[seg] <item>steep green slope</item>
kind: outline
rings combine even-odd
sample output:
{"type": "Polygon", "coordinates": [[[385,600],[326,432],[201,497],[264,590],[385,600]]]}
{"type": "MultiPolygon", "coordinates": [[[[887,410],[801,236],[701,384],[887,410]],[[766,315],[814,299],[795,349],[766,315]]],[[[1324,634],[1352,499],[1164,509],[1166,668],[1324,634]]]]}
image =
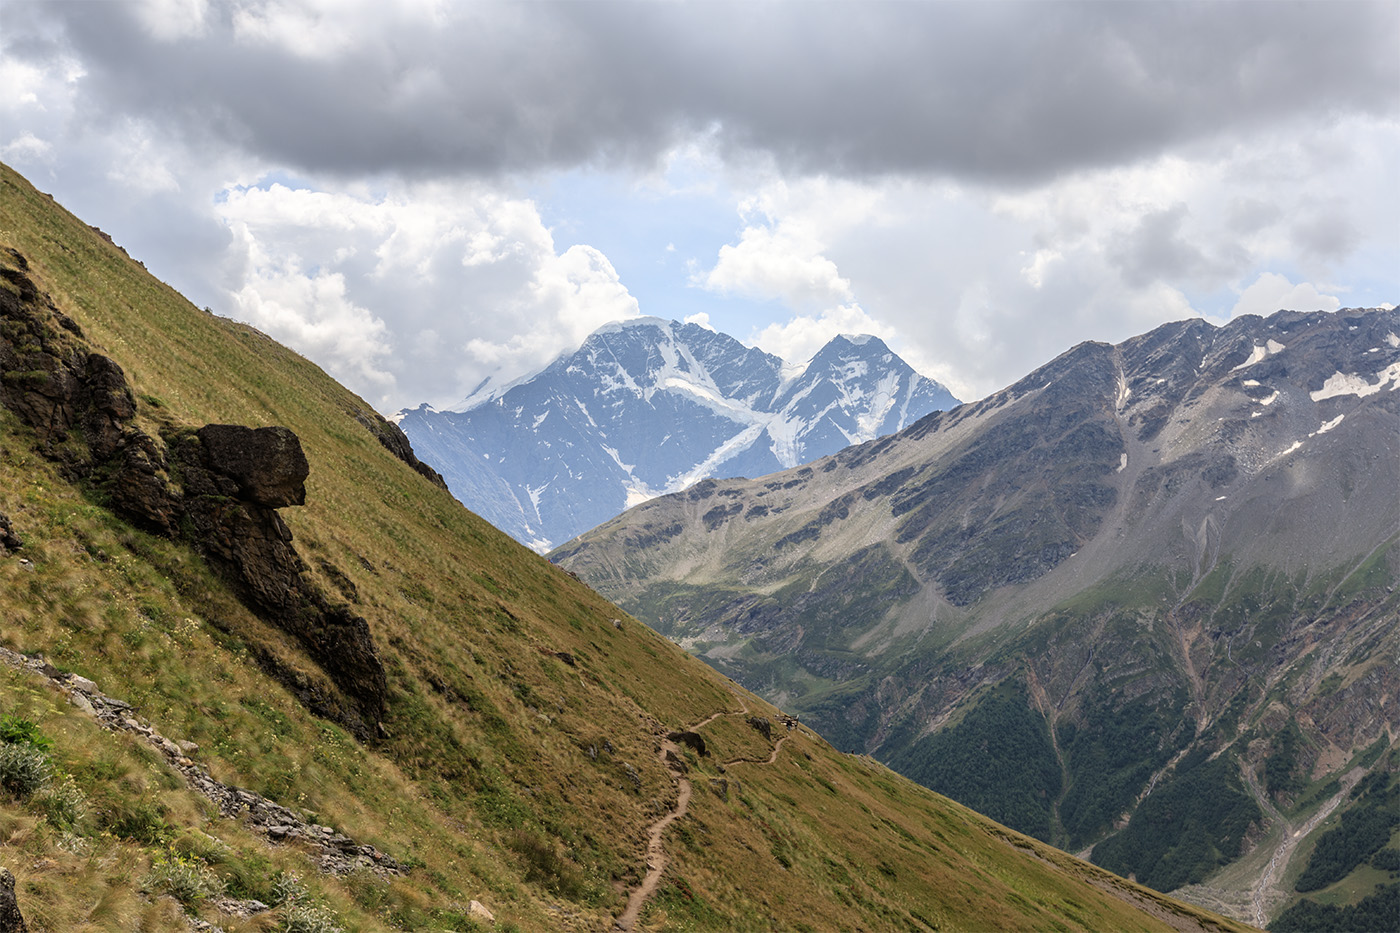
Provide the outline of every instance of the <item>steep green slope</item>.
{"type": "Polygon", "coordinates": [[[6,404],[0,411],[0,639],[12,664],[0,665],[0,864],[16,875],[19,904],[33,930],[185,930],[192,912],[226,929],[466,930],[489,924],[470,908],[479,900],[505,929],[607,929],[632,903],[646,929],[1100,929],[1235,928],[1009,832],[866,760],[840,755],[810,732],[775,727],[779,714],[467,512],[395,450],[392,430],[315,366],[248,327],[199,311],[7,168],[0,175],[0,260],[6,404]],[[254,493],[214,451],[207,424],[289,427],[310,464],[304,495],[254,493]],[[655,893],[644,899],[649,863],[665,859],[655,893]]]}

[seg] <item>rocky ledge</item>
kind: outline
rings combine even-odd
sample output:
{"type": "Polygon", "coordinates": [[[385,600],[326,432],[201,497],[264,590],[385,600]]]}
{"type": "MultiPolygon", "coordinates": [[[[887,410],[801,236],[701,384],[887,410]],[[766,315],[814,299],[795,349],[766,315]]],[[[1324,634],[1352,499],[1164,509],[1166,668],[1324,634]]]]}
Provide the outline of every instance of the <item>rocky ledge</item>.
{"type": "Polygon", "coordinates": [[[137,714],[129,703],[102,693],[94,682],[78,675],[60,672],[41,658],[34,658],[0,647],[0,662],[37,674],[65,694],[69,702],[110,730],[128,732],[142,737],[193,788],[218,805],[222,817],[242,819],[249,828],[276,844],[297,844],[304,847],[321,872],[343,876],[362,868],[380,875],[401,873],[401,866],[391,857],[370,845],[361,844],[332,828],[308,821],[295,811],[250,791],[214,780],[206,767],[192,759],[199,747],[193,743],[168,739],[137,714]]]}

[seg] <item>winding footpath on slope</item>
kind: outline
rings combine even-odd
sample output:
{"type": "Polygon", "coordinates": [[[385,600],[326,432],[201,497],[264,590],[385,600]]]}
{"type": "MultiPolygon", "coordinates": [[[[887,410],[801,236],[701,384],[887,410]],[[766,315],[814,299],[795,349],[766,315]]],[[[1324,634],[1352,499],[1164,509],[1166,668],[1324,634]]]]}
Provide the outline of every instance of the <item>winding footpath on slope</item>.
{"type": "MultiPolygon", "coordinates": [[[[647,835],[646,860],[647,872],[644,878],[630,894],[626,908],[616,921],[615,928],[620,931],[632,931],[647,901],[659,885],[660,880],[669,863],[663,840],[664,833],[669,826],[686,814],[692,793],[692,785],[686,774],[680,747],[671,738],[662,738],[657,756],[677,784],[677,805],[649,827],[647,835]]],[[[750,711],[742,695],[733,690],[741,708],[738,712],[725,710],[713,714],[683,731],[695,732],[722,716],[746,716],[750,711]]],[[[770,766],[775,763],[782,745],[790,735],[779,736],[768,759],[752,759],[740,757],[726,760],[723,764],[751,763],[770,766]]]]}

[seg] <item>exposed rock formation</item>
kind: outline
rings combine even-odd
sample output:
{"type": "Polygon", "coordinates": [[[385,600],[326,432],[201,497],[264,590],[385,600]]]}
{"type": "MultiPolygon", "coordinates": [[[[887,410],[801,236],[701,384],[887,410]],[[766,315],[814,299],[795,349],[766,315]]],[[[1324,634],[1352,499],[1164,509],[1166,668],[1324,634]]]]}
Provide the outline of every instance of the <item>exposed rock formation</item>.
{"type": "Polygon", "coordinates": [[[365,739],[384,713],[386,677],[366,621],[332,602],[304,576],[305,566],[292,544],[292,533],[275,509],[304,503],[309,466],[296,434],[285,428],[210,424],[195,430],[175,427],[164,432],[164,445],[131,424],[136,412],[134,396],[118,363],[90,349],[78,325],[60,313],[28,276],[25,258],[11,249],[8,262],[0,271],[0,402],[34,430],[39,450],[61,464],[69,478],[85,481],[118,512],[153,533],[186,540],[199,550],[258,615],[295,636],[345,695],[344,699],[327,695],[296,676],[268,650],[258,651],[260,661],[317,713],[339,721],[365,739]]]}
{"type": "Polygon", "coordinates": [[[248,428],[244,426],[209,424],[195,432],[203,447],[205,464],[219,476],[236,485],[232,496],[273,509],[288,506],[305,504],[305,481],[309,475],[309,466],[296,435],[285,427],[248,428]]]}
{"type": "Polygon", "coordinates": [[[354,417],[373,434],[385,448],[435,485],[445,490],[449,490],[444,478],[437,470],[420,460],[415,453],[407,436],[398,425],[383,418],[376,413],[371,412],[357,411],[354,417]]]}
{"type": "Polygon", "coordinates": [[[9,552],[19,550],[22,546],[22,541],[15,533],[12,525],[9,519],[4,513],[0,513],[0,557],[9,552]]]}
{"type": "Polygon", "coordinates": [[[668,740],[689,747],[702,757],[709,755],[704,737],[695,731],[684,730],[670,732],[667,736],[668,740]]]}
{"type": "Polygon", "coordinates": [[[28,929],[17,903],[14,877],[8,869],[0,869],[0,933],[27,933],[28,929]]]}

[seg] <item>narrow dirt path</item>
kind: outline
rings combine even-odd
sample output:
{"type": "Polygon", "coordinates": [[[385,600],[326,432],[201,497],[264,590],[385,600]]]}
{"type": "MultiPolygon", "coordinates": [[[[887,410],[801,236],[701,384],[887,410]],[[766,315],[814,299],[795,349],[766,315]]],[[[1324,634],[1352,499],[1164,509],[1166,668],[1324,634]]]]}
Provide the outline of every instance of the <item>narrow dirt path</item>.
{"type": "MultiPolygon", "coordinates": [[[[669,864],[662,837],[671,824],[685,815],[692,795],[692,785],[684,773],[679,745],[669,739],[663,739],[658,757],[678,784],[677,805],[649,828],[646,859],[647,873],[642,881],[630,894],[626,909],[616,922],[616,930],[632,931],[643,907],[658,886],[662,875],[669,864]]],[[[698,724],[696,729],[712,721],[722,712],[698,724]]]]}
{"type": "MultiPolygon", "coordinates": [[[[664,833],[671,824],[685,815],[692,795],[692,784],[687,776],[681,749],[671,738],[662,738],[657,757],[677,784],[678,794],[676,806],[649,827],[647,837],[646,860],[647,872],[641,883],[630,893],[626,908],[614,923],[617,931],[633,931],[645,904],[658,887],[662,876],[670,862],[663,841],[664,833]]],[[[694,732],[724,716],[743,716],[749,714],[749,708],[741,693],[732,691],[740,707],[740,711],[720,710],[685,730],[694,732]]],[[[724,765],[747,763],[770,765],[775,763],[782,745],[790,736],[785,734],[779,738],[767,759],[736,758],[724,761],[724,765]]]]}
{"type": "Polygon", "coordinates": [[[736,764],[748,764],[771,765],[775,763],[782,745],[790,738],[790,734],[785,734],[778,738],[770,755],[767,759],[762,759],[742,757],[737,757],[726,760],[722,763],[726,766],[736,764]]]}

